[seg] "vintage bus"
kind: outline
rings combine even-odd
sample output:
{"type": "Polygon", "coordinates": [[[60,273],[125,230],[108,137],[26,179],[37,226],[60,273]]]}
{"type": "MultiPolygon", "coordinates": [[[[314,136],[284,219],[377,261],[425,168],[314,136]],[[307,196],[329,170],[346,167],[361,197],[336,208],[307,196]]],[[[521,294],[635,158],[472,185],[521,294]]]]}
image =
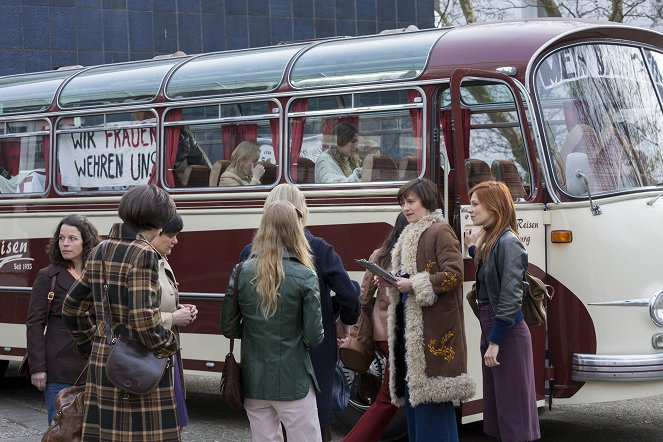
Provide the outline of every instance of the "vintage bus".
{"type": "MultiPolygon", "coordinates": [[[[543,278],[557,293],[548,304],[548,323],[532,329],[539,405],[617,400],[663,393],[663,278],[655,247],[663,243],[663,76],[663,34],[619,24],[558,19],[517,21],[282,44],[270,47],[65,69],[0,78],[0,368],[22,357],[26,347],[24,326],[32,282],[38,270],[48,264],[43,250],[59,219],[72,212],[85,214],[104,235],[117,219],[117,203],[127,186],[154,182],[172,194],[186,224],[171,259],[183,298],[198,305],[199,319],[181,335],[185,368],[193,373],[219,373],[228,343],[218,332],[221,303],[231,268],[256,229],[267,193],[279,182],[294,183],[305,192],[311,211],[309,229],[335,246],[356,281],[363,275],[354,258],[365,258],[380,244],[399,212],[395,194],[406,180],[424,176],[436,182],[444,198],[444,214],[460,239],[469,226],[467,189],[488,178],[506,182],[516,203],[521,238],[529,253],[530,272],[543,278]],[[361,135],[359,153],[364,156],[360,182],[331,184],[315,183],[315,158],[335,142],[332,130],[340,121],[355,124],[361,135]],[[260,184],[237,187],[219,185],[235,146],[244,140],[259,144],[265,172],[260,184]]],[[[470,374],[480,383],[479,325],[469,309],[465,308],[470,374]]],[[[342,420],[371,402],[366,376],[355,376],[354,400],[342,420]]],[[[481,389],[473,400],[459,407],[464,422],[481,418],[481,389]]],[[[474,280],[474,263],[465,255],[465,292],[474,280]]],[[[379,357],[372,369],[379,376],[379,357]]]]}

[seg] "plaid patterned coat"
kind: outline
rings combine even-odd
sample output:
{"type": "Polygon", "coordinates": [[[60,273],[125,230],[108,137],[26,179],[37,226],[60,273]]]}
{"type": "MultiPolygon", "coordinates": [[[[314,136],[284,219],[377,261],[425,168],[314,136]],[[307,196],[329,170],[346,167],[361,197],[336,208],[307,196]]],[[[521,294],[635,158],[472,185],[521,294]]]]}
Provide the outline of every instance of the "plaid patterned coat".
{"type": "Polygon", "coordinates": [[[83,440],[123,442],[144,441],[181,441],[176,408],[172,372],[172,364],[166,371],[157,389],[147,395],[136,395],[126,394],[108,381],[105,374],[105,363],[112,346],[106,344],[103,317],[101,255],[106,244],[105,258],[109,289],[110,307],[114,334],[125,334],[140,341],[159,357],[170,357],[180,348],[175,333],[162,326],[159,309],[160,297],[158,278],[159,254],[134,229],[125,224],[114,224],[108,238],[92,251],[80,280],[72,286],[65,300],[62,314],[64,322],[83,354],[89,354],[90,361],[85,390],[85,414],[83,428],[83,440]]]}

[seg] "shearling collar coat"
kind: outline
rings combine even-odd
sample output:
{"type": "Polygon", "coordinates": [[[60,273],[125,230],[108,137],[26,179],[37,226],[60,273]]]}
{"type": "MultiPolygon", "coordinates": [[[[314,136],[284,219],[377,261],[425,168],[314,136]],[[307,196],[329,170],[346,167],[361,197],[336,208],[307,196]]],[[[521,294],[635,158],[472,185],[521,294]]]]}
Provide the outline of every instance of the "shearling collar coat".
{"type": "Polygon", "coordinates": [[[392,252],[392,264],[394,271],[410,274],[413,290],[402,304],[400,295],[394,287],[387,290],[390,301],[388,312],[388,337],[390,357],[390,390],[392,402],[396,405],[403,405],[406,374],[411,406],[426,403],[439,403],[454,400],[468,401],[475,393],[475,383],[467,374],[467,357],[462,302],[463,263],[459,242],[439,211],[435,211],[415,223],[406,226],[392,252]]]}

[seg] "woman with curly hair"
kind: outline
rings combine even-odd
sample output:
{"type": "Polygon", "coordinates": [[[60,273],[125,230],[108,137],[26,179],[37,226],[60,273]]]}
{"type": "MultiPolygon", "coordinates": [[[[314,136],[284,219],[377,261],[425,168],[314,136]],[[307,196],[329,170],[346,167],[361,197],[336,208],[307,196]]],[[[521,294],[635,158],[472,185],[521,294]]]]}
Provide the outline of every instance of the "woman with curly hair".
{"type": "Polygon", "coordinates": [[[99,241],[97,230],[85,217],[73,213],[61,220],[46,248],[51,264],[47,267],[39,271],[32,288],[29,311],[26,326],[30,378],[33,385],[44,392],[49,425],[55,414],[55,396],[62,389],[73,385],[85,364],[85,360],[77,350],[75,343],[62,321],[62,306],[67,292],[82,273],[87,257],[99,241]],[[54,294],[50,300],[50,292],[54,294]]]}

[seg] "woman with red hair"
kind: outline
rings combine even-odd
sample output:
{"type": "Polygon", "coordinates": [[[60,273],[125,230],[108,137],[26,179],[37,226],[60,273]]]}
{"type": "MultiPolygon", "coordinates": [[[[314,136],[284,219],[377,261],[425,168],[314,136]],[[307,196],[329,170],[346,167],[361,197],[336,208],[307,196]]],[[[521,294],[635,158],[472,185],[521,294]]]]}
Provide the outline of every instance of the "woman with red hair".
{"type": "Polygon", "coordinates": [[[527,252],[517,235],[517,229],[515,209],[509,190],[504,183],[496,181],[484,181],[469,190],[470,204],[468,212],[475,226],[482,227],[475,246],[477,236],[466,232],[465,240],[476,263],[476,288],[480,314],[481,332],[481,353],[483,357],[483,427],[485,433],[502,441],[531,441],[541,438],[538,418],[530,331],[523,319],[521,308],[523,296],[527,289],[524,276],[528,266],[527,252]]]}

